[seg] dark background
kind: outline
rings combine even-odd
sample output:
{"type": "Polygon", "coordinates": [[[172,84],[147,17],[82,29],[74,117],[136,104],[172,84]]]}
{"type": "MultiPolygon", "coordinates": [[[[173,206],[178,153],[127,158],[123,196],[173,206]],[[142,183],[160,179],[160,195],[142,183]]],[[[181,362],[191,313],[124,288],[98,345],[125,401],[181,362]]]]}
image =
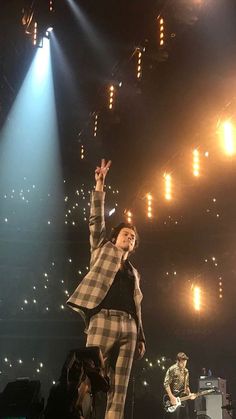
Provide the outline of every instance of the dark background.
{"type": "MultiPolygon", "coordinates": [[[[236,5],[234,0],[116,1],[89,1],[76,2],[95,32],[89,35],[75,18],[66,1],[54,1],[55,10],[48,20],[39,6],[37,13],[44,25],[52,21],[60,52],[51,40],[52,61],[59,128],[63,179],[63,196],[57,209],[60,222],[48,233],[44,220],[35,210],[38,202],[44,200],[48,212],[52,211],[53,194],[48,190],[33,192],[31,179],[19,180],[17,191],[30,189],[30,203],[26,212],[17,196],[12,197],[8,184],[0,192],[0,324],[0,384],[2,389],[9,380],[21,375],[40,378],[46,396],[53,379],[57,379],[63,362],[69,349],[84,345],[83,325],[77,314],[61,307],[86,271],[89,261],[89,254],[87,222],[89,193],[93,185],[93,170],[103,156],[113,160],[107,187],[107,205],[109,210],[118,204],[116,213],[107,220],[109,228],[123,218],[125,209],[132,210],[141,238],[141,245],[132,259],[142,274],[143,314],[147,343],[147,359],[134,366],[136,417],[156,417],[161,396],[164,372],[156,361],[163,355],[166,359],[160,363],[166,368],[175,358],[176,352],[185,351],[190,357],[191,389],[197,391],[197,379],[204,366],[216,376],[226,378],[228,390],[236,399],[235,358],[235,282],[236,234],[235,159],[225,157],[219,147],[217,125],[225,117],[235,118],[236,58],[236,5]],[[166,170],[171,172],[174,180],[173,200],[167,204],[163,197],[162,175],[166,170]],[[201,177],[195,180],[191,173],[191,152],[197,146],[201,153],[201,177]],[[202,286],[203,305],[199,314],[194,311],[191,299],[191,284],[202,286]],[[137,82],[135,57],[131,55],[137,46],[145,47],[142,78],[137,82]],[[122,82],[113,111],[108,111],[108,84],[122,82]],[[165,46],[160,49],[157,16],[161,13],[165,20],[165,46]],[[147,192],[153,193],[153,219],[148,221],[145,212],[145,196],[147,192]],[[74,218],[68,214],[66,225],[61,212],[72,208],[76,201],[78,205],[74,218]],[[98,135],[93,137],[94,111],[99,113],[98,135]],[[219,298],[219,277],[223,283],[223,299],[219,298]],[[80,159],[81,143],[85,150],[85,159],[80,159]],[[4,217],[15,212],[9,223],[4,222],[4,217]],[[209,158],[203,157],[208,150],[209,158]]],[[[22,9],[31,3],[9,0],[1,6],[0,120],[3,128],[34,54],[35,50],[21,23],[22,9]]],[[[129,413],[131,406],[131,391],[126,405],[129,413]]]]}

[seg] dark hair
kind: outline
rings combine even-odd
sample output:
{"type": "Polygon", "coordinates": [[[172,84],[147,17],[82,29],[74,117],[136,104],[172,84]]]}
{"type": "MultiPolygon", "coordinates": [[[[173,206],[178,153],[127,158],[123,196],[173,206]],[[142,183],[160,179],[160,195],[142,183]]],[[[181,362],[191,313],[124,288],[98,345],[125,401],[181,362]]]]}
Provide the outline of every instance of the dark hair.
{"type": "Polygon", "coordinates": [[[187,360],[190,358],[183,352],[179,352],[176,357],[176,360],[179,361],[183,360],[187,360]]]}
{"type": "Polygon", "coordinates": [[[123,228],[128,228],[134,231],[135,235],[135,241],[134,250],[137,249],[137,248],[139,244],[139,236],[137,230],[135,226],[129,223],[128,223],[123,222],[116,226],[117,227],[112,228],[111,233],[109,239],[112,243],[116,243],[117,238],[120,232],[123,228]]]}

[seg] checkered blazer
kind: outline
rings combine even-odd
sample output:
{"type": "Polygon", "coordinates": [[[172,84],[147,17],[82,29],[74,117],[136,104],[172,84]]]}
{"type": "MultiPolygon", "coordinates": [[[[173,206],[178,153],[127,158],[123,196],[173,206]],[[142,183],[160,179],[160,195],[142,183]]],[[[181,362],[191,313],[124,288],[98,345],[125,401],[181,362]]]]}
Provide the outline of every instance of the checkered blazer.
{"type": "MultiPolygon", "coordinates": [[[[106,240],[106,233],[104,211],[105,192],[93,191],[91,198],[90,218],[89,222],[90,234],[91,258],[90,263],[90,270],[70,297],[67,303],[71,308],[79,312],[86,323],[86,317],[83,308],[88,309],[92,309],[99,305],[105,297],[113,282],[116,274],[120,268],[123,252],[111,242],[106,240]]],[[[142,293],[139,286],[140,278],[138,271],[130,264],[133,271],[135,281],[134,294],[134,298],[138,322],[138,340],[145,340],[142,324],[141,313],[141,307],[142,293]]]]}

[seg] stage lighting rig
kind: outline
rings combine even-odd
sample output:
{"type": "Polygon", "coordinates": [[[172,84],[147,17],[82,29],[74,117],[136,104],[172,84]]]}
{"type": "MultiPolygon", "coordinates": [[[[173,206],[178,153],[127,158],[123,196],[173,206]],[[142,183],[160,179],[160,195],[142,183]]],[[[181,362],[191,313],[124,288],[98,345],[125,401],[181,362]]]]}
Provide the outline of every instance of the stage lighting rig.
{"type": "Polygon", "coordinates": [[[31,40],[33,46],[38,47],[43,47],[43,37],[50,38],[50,31],[52,30],[54,21],[54,12],[55,12],[53,0],[38,0],[34,1],[33,0],[29,1],[25,1],[24,7],[22,9],[22,24],[24,28],[25,33],[31,40]]]}

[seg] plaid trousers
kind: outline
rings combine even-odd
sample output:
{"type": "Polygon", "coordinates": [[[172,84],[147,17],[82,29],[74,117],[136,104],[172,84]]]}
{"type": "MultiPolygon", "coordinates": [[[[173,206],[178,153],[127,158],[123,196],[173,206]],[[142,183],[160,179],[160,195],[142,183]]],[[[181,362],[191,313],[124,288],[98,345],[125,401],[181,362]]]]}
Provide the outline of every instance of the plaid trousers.
{"type": "Polygon", "coordinates": [[[101,350],[104,360],[106,372],[110,380],[110,389],[107,395],[107,403],[105,419],[122,419],[124,416],[124,409],[128,384],[137,340],[137,328],[135,320],[129,314],[116,310],[107,310],[103,309],[92,317],[89,324],[87,340],[86,346],[99,346],[101,350]]]}

